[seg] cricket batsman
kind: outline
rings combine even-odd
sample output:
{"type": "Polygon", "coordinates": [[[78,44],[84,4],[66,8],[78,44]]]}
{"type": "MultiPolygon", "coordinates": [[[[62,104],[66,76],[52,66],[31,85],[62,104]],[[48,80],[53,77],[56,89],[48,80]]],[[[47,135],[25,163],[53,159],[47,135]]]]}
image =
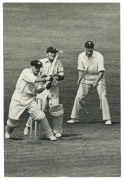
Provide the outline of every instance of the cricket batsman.
{"type": "MultiPolygon", "coordinates": [[[[64,69],[62,63],[57,58],[57,57],[59,50],[58,50],[54,47],[48,47],[46,53],[46,58],[38,60],[43,64],[43,67],[41,69],[41,77],[52,75],[53,79],[50,83],[50,87],[46,89],[41,93],[37,95],[38,106],[41,107],[42,111],[46,111],[45,110],[48,104],[49,108],[49,112],[52,118],[53,122],[53,130],[55,137],[59,138],[60,137],[62,136],[63,130],[63,116],[64,112],[63,105],[61,104],[59,104],[59,92],[58,83],[64,79],[64,69]],[[53,63],[55,63],[54,67],[53,68],[53,63]],[[54,62],[55,60],[56,58],[56,62],[54,62]]],[[[29,119],[26,124],[26,126],[24,130],[24,135],[28,135],[29,131],[30,123],[30,119],[29,119]]]]}
{"type": "Polygon", "coordinates": [[[41,66],[42,68],[42,64],[40,61],[36,60],[30,62],[31,66],[32,67],[24,69],[18,79],[17,82],[15,90],[11,99],[11,102],[9,107],[9,111],[7,123],[5,129],[5,137],[6,139],[10,139],[11,138],[11,134],[13,131],[18,125],[20,121],[20,119],[19,119],[22,113],[26,110],[27,110],[30,115],[34,120],[39,121],[41,126],[47,137],[48,138],[53,141],[56,140],[57,140],[52,131],[50,127],[47,119],[44,113],[38,106],[35,99],[36,99],[36,94],[37,92],[41,92],[46,88],[45,85],[41,88],[37,90],[38,83],[44,81],[51,81],[51,76],[47,76],[46,78],[42,78],[37,76],[40,71],[41,66]]]}

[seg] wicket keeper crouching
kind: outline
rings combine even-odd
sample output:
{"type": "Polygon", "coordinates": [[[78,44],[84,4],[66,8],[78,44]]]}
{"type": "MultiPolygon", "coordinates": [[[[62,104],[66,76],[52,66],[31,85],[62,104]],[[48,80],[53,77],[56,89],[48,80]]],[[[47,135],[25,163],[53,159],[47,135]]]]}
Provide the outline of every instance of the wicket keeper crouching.
{"type": "MultiPolygon", "coordinates": [[[[35,60],[31,62],[31,68],[27,68],[23,70],[17,82],[15,91],[14,91],[9,108],[9,113],[6,127],[5,128],[5,138],[7,139],[11,138],[11,133],[12,133],[14,128],[18,125],[20,121],[19,118],[24,111],[27,110],[32,118],[33,119],[39,121],[43,130],[44,130],[46,136],[51,140],[57,140],[54,136],[52,131],[50,127],[46,117],[44,113],[38,106],[35,100],[37,86],[37,82],[42,82],[44,79],[37,76],[39,72],[41,67],[42,67],[42,63],[37,60],[35,60]]],[[[44,80],[49,81],[50,79],[50,77],[48,77],[44,80]]]]}

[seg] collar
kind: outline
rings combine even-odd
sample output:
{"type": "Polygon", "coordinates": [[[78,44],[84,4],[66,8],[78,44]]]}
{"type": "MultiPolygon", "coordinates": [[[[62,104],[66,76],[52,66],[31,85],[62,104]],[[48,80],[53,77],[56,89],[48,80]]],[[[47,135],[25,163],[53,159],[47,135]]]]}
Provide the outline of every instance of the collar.
{"type": "MultiPolygon", "coordinates": [[[[45,63],[51,63],[48,58],[46,58],[45,63]]],[[[56,62],[57,64],[58,59],[56,62]]]]}
{"type": "MultiPolygon", "coordinates": [[[[91,57],[89,58],[95,58],[95,51],[93,51],[93,53],[91,57]]],[[[86,55],[86,50],[84,53],[84,57],[88,57],[86,55]]]]}
{"type": "Polygon", "coordinates": [[[46,58],[45,63],[49,63],[50,62],[48,58],[46,58]]]}
{"type": "Polygon", "coordinates": [[[29,68],[31,72],[34,76],[38,76],[39,75],[35,75],[31,67],[29,68]]]}

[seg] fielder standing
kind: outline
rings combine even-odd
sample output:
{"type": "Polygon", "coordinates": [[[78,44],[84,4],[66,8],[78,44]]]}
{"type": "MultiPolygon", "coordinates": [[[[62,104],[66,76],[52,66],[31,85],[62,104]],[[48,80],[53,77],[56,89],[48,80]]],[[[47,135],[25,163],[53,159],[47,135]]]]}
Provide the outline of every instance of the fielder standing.
{"type": "Polygon", "coordinates": [[[106,96],[106,89],[104,71],[105,73],[104,63],[104,59],[102,55],[99,52],[95,51],[94,50],[94,43],[91,41],[87,41],[84,46],[86,50],[86,51],[81,53],[78,58],[78,66],[79,76],[78,83],[77,83],[79,87],[77,93],[73,107],[71,115],[71,119],[66,122],[69,123],[74,123],[79,122],[79,113],[82,107],[83,104],[84,106],[85,97],[88,95],[89,91],[92,87],[97,89],[97,92],[99,96],[100,104],[100,108],[102,112],[102,117],[105,122],[105,124],[110,125],[111,123],[111,119],[110,115],[108,102],[106,96]]]}
{"type": "MultiPolygon", "coordinates": [[[[48,104],[49,106],[49,111],[52,117],[53,123],[53,131],[55,135],[57,138],[62,136],[63,130],[63,114],[64,112],[62,104],[59,104],[59,90],[58,85],[59,81],[63,80],[64,78],[64,69],[62,64],[57,58],[52,74],[53,80],[49,89],[44,90],[43,92],[37,95],[38,106],[40,107],[41,106],[42,111],[46,111],[45,110],[48,104]]],[[[43,66],[41,69],[41,75],[43,76],[47,76],[51,75],[50,73],[53,62],[56,56],[59,51],[54,47],[48,47],[46,53],[46,58],[38,60],[41,62],[42,62],[43,66]]],[[[24,135],[28,135],[29,131],[30,123],[30,119],[29,119],[26,124],[26,126],[24,130],[24,135]]]]}
{"type": "MultiPolygon", "coordinates": [[[[15,90],[11,99],[11,102],[9,108],[9,113],[6,127],[5,128],[5,137],[6,139],[10,139],[11,137],[11,133],[12,133],[14,128],[18,125],[20,121],[19,118],[24,111],[27,110],[32,118],[40,122],[40,124],[44,131],[46,136],[51,140],[57,140],[54,136],[52,131],[49,125],[46,117],[43,111],[42,112],[40,108],[38,108],[36,101],[35,102],[37,89],[38,82],[46,81],[50,81],[51,79],[51,77],[49,76],[45,78],[37,77],[41,67],[42,67],[42,63],[40,61],[36,60],[35,60],[31,62],[31,67],[29,68],[24,69],[18,79],[15,90]]],[[[42,92],[45,88],[46,87],[41,87],[43,88],[40,88],[39,92],[42,92]]]]}

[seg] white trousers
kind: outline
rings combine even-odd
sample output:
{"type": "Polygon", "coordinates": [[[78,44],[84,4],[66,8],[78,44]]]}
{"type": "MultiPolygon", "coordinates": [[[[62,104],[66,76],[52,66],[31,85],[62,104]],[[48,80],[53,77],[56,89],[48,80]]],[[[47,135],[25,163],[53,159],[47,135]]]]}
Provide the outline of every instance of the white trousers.
{"type": "MultiPolygon", "coordinates": [[[[79,113],[82,108],[82,104],[84,104],[85,97],[86,97],[92,87],[91,85],[83,84],[81,83],[77,92],[77,93],[73,107],[71,115],[71,118],[78,119],[79,119],[79,113]]],[[[103,121],[104,120],[109,120],[111,119],[110,114],[108,102],[106,96],[106,86],[101,84],[100,83],[97,87],[97,92],[99,96],[100,104],[100,108],[102,112],[103,121]]]]}
{"type": "MultiPolygon", "coordinates": [[[[19,122],[19,118],[24,111],[27,110],[31,116],[33,120],[39,120],[43,130],[44,130],[44,131],[46,135],[47,136],[49,137],[54,134],[53,133],[49,125],[48,121],[45,116],[45,114],[38,106],[35,100],[35,97],[27,94],[19,93],[14,93],[12,97],[11,102],[9,108],[9,118],[8,116],[9,127],[13,127],[19,123],[16,122],[19,122]]],[[[29,120],[30,125],[31,124],[31,120],[29,120]]],[[[31,125],[27,126],[30,127],[30,126],[31,125]]],[[[8,123],[7,124],[8,126],[8,123]]]]}
{"type": "Polygon", "coordinates": [[[40,116],[40,119],[43,119],[45,116],[44,112],[39,108],[38,108],[37,104],[35,100],[35,96],[27,95],[29,94],[18,93],[14,93],[12,97],[11,102],[9,108],[9,115],[8,115],[10,119],[19,120],[20,117],[22,113],[26,110],[27,110],[34,120],[39,119],[40,116]]]}

